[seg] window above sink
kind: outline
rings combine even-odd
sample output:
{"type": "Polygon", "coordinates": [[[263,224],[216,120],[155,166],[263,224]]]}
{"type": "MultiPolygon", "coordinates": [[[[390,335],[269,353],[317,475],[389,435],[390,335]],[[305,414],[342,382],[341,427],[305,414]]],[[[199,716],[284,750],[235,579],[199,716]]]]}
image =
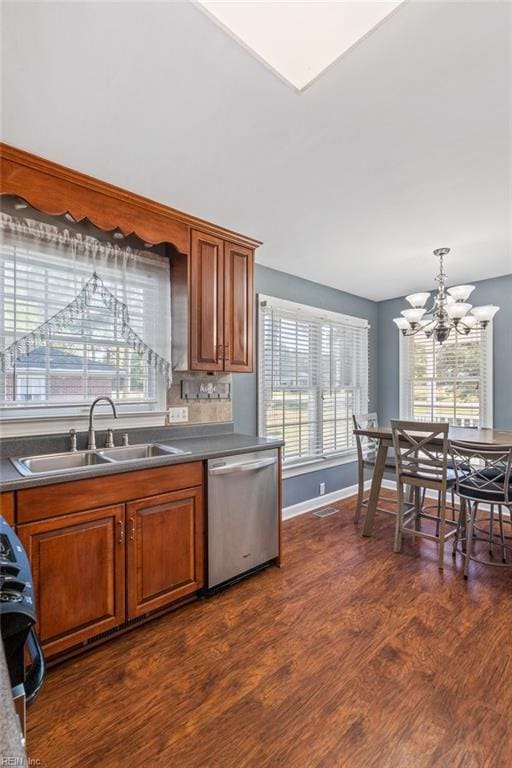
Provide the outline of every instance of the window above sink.
{"type": "Polygon", "coordinates": [[[85,415],[91,400],[98,395],[108,395],[113,399],[121,415],[161,413],[165,410],[169,371],[164,362],[170,360],[170,276],[168,259],[158,246],[152,251],[133,237],[127,239],[119,232],[105,234],[87,222],[78,225],[61,217],[46,217],[21,202],[8,199],[1,217],[2,244],[0,254],[0,352],[16,347],[5,355],[0,388],[0,412],[2,420],[47,419],[85,415]]]}

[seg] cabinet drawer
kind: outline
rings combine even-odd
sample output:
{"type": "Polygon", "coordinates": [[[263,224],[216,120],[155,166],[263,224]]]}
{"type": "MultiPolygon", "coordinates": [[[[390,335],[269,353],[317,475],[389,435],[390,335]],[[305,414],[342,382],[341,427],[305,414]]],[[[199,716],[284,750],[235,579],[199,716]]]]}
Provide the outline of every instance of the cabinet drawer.
{"type": "Polygon", "coordinates": [[[123,473],[103,477],[93,478],[17,491],[18,524],[54,517],[95,507],[121,503],[165,492],[194,487],[203,484],[203,466],[201,461],[123,473]]]}

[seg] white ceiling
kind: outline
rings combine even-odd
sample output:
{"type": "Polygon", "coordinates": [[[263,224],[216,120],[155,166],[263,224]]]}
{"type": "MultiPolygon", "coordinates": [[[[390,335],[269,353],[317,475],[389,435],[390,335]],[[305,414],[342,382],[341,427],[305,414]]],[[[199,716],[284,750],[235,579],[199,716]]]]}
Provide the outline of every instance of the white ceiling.
{"type": "Polygon", "coordinates": [[[368,34],[401,4],[402,0],[396,0],[392,2],[368,0],[329,0],[302,0],[298,2],[280,2],[270,0],[196,0],[196,4],[275,73],[298,90],[302,90],[358,42],[368,34]]]}
{"type": "Polygon", "coordinates": [[[437,263],[430,251],[445,244],[453,249],[446,264],[450,283],[467,282],[512,272],[511,35],[512,5],[507,2],[413,2],[407,3],[299,95],[193,5],[186,2],[3,3],[3,52],[2,130],[5,141],[265,241],[257,256],[263,264],[373,299],[382,299],[433,287],[437,263]]]}

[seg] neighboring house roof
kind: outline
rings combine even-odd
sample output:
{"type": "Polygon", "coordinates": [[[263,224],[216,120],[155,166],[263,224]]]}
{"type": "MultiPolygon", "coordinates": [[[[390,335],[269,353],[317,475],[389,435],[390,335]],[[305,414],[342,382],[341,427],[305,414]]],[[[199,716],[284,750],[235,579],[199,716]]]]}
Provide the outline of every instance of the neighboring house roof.
{"type": "MultiPolygon", "coordinates": [[[[51,371],[81,371],[83,368],[83,360],[80,356],[69,353],[59,349],[51,348],[46,348],[41,346],[29,353],[20,355],[16,359],[17,366],[29,369],[37,369],[42,370],[46,369],[47,363],[46,355],[49,353],[49,367],[51,371]]],[[[116,368],[106,363],[100,361],[88,360],[88,370],[97,371],[103,373],[116,373],[116,368]]]]}

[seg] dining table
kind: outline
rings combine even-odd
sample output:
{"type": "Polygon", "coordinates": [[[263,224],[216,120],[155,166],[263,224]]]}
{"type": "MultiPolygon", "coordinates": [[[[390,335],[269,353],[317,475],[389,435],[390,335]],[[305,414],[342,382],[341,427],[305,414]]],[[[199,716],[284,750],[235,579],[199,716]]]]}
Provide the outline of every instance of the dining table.
{"type": "MultiPolygon", "coordinates": [[[[367,537],[372,535],[374,522],[389,450],[393,444],[391,425],[356,429],[353,433],[368,438],[377,445],[377,449],[373,474],[362,536],[367,537]]],[[[474,428],[450,426],[448,434],[449,441],[460,441],[480,445],[484,444],[491,445],[505,445],[512,446],[512,429],[474,428]]],[[[425,445],[426,448],[434,448],[442,444],[442,435],[432,439],[431,443],[425,445]]]]}

